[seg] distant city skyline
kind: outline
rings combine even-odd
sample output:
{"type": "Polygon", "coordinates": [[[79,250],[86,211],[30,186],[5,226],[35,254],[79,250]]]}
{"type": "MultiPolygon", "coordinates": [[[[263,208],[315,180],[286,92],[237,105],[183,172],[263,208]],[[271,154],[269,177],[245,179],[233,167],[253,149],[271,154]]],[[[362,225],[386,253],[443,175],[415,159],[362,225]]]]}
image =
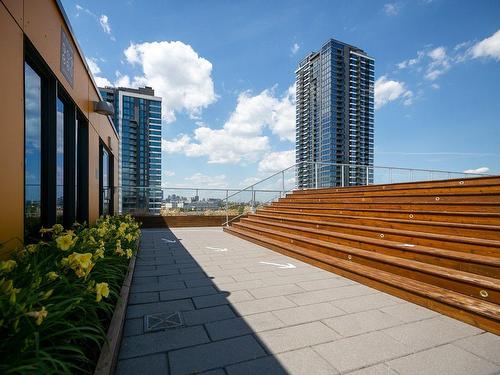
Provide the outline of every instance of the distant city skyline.
{"type": "Polygon", "coordinates": [[[300,59],[331,37],[365,49],[377,62],[375,77],[375,132],[374,165],[461,171],[499,172],[500,107],[498,101],[496,77],[500,76],[500,3],[494,0],[469,3],[448,0],[387,2],[383,1],[313,1],[309,2],[291,1],[286,3],[258,1],[242,2],[217,1],[203,7],[191,2],[175,3],[151,1],[146,8],[136,1],[96,3],[88,1],[63,0],[63,4],[98,84],[125,86],[152,86],[162,101],[162,185],[173,186],[235,187],[246,185],[294,163],[295,123],[295,99],[294,72],[300,59]]]}

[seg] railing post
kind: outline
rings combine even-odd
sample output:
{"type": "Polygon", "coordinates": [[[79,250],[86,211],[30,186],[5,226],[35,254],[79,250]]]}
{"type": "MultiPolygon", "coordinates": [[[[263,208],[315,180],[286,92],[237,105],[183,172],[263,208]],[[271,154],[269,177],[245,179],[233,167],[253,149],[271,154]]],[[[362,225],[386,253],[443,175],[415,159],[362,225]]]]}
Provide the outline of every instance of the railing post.
{"type": "Polygon", "coordinates": [[[254,212],[255,212],[255,195],[254,186],[252,186],[252,191],[251,189],[252,194],[251,203],[251,211],[254,212]]]}
{"type": "Polygon", "coordinates": [[[410,182],[413,182],[413,169],[410,169],[409,173],[410,175],[410,182]]]}
{"type": "Polygon", "coordinates": [[[393,182],[392,173],[392,168],[389,168],[389,180],[391,184],[393,182]]]}
{"type": "Polygon", "coordinates": [[[369,185],[369,166],[367,166],[366,169],[366,185],[369,185]]]}
{"type": "Polygon", "coordinates": [[[318,163],[316,162],[314,162],[315,168],[315,187],[317,190],[319,186],[318,181],[319,183],[319,176],[318,174],[319,170],[318,163]]]}
{"type": "Polygon", "coordinates": [[[345,172],[344,167],[345,167],[343,163],[341,166],[341,187],[344,187],[345,185],[345,172]]]}
{"type": "Polygon", "coordinates": [[[228,190],[226,190],[225,206],[226,220],[226,226],[229,226],[228,209],[228,190]]]}
{"type": "Polygon", "coordinates": [[[284,199],[285,195],[285,174],[283,170],[282,172],[282,196],[284,199]]]}

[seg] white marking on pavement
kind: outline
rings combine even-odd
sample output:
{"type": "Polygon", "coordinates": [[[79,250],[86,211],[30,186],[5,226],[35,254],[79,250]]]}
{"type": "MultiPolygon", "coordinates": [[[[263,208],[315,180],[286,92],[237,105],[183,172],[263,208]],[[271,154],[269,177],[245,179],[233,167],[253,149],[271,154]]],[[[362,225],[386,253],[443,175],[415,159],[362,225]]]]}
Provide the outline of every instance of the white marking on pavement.
{"type": "Polygon", "coordinates": [[[177,241],[175,240],[171,240],[164,238],[161,239],[164,241],[170,243],[174,243],[177,241]]]}
{"type": "Polygon", "coordinates": [[[296,266],[290,263],[282,264],[277,263],[265,262],[262,261],[258,263],[264,264],[271,265],[281,269],[291,269],[296,268],[296,266]]]}
{"type": "Polygon", "coordinates": [[[206,248],[212,250],[214,250],[216,252],[227,252],[228,250],[227,248],[223,248],[211,247],[207,246],[206,248]]]}

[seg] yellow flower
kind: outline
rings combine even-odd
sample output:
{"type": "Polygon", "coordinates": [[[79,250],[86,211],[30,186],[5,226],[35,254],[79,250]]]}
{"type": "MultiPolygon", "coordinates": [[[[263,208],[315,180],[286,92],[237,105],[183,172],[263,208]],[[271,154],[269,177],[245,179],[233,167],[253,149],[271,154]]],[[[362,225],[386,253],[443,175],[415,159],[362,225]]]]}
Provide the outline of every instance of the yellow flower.
{"type": "Polygon", "coordinates": [[[38,249],[38,246],[35,244],[31,244],[26,246],[26,250],[30,253],[36,253],[38,249]]]}
{"type": "Polygon", "coordinates": [[[43,308],[39,311],[32,311],[27,313],[27,315],[34,318],[37,325],[41,325],[41,324],[48,314],[48,311],[44,308],[46,307],[41,307],[43,308]]]}
{"type": "Polygon", "coordinates": [[[63,258],[61,262],[62,265],[66,265],[73,269],[78,277],[83,277],[88,275],[92,269],[94,265],[92,262],[92,253],[85,253],[83,254],[74,252],[69,256],[67,258],[63,258]]]}
{"type": "Polygon", "coordinates": [[[96,250],[93,256],[94,261],[95,260],[100,258],[104,258],[104,249],[102,248],[98,248],[100,249],[96,250]]]}
{"type": "Polygon", "coordinates": [[[59,276],[56,272],[52,271],[50,273],[49,271],[46,275],[50,281],[52,281],[56,280],[59,276]]]}
{"type": "Polygon", "coordinates": [[[10,260],[6,261],[1,261],[0,264],[0,272],[10,273],[16,266],[18,264],[13,260],[10,260]]]}
{"type": "Polygon", "coordinates": [[[65,234],[67,235],[59,236],[56,240],[56,241],[58,248],[64,251],[66,251],[70,249],[73,245],[74,243],[73,236],[70,234],[65,234]]]}
{"type": "Polygon", "coordinates": [[[99,302],[102,300],[102,297],[108,297],[109,295],[109,287],[107,283],[105,282],[101,282],[103,283],[97,283],[95,287],[96,295],[96,301],[99,302]]]}
{"type": "Polygon", "coordinates": [[[127,249],[126,252],[127,258],[129,258],[129,260],[132,256],[132,251],[131,249],[127,249]]]}
{"type": "Polygon", "coordinates": [[[125,237],[126,240],[130,242],[134,241],[133,240],[133,238],[132,234],[128,233],[125,237]]]}
{"type": "Polygon", "coordinates": [[[106,235],[107,231],[107,229],[105,225],[100,226],[97,230],[97,232],[100,237],[104,237],[106,235]]]}
{"type": "Polygon", "coordinates": [[[41,235],[42,233],[42,235],[46,233],[52,232],[53,229],[51,228],[44,228],[43,225],[39,231],[41,235]]]}
{"type": "Polygon", "coordinates": [[[54,290],[52,289],[51,289],[44,293],[41,293],[41,300],[44,300],[48,298],[52,295],[54,290]]]}

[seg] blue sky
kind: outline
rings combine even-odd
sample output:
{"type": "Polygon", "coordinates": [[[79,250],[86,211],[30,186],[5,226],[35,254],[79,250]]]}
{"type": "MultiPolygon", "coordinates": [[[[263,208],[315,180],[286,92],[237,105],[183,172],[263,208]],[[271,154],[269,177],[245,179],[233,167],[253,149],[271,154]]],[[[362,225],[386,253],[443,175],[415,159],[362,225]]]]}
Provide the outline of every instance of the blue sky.
{"type": "Polygon", "coordinates": [[[62,1],[80,44],[99,83],[119,85],[151,85],[163,99],[163,186],[239,187],[293,163],[294,135],[294,71],[299,60],[312,50],[317,50],[330,37],[361,47],[375,59],[376,98],[375,127],[375,165],[460,171],[487,167],[490,173],[500,171],[500,2],[496,0],[471,2],[447,0],[380,1],[137,1],[62,1]]]}

